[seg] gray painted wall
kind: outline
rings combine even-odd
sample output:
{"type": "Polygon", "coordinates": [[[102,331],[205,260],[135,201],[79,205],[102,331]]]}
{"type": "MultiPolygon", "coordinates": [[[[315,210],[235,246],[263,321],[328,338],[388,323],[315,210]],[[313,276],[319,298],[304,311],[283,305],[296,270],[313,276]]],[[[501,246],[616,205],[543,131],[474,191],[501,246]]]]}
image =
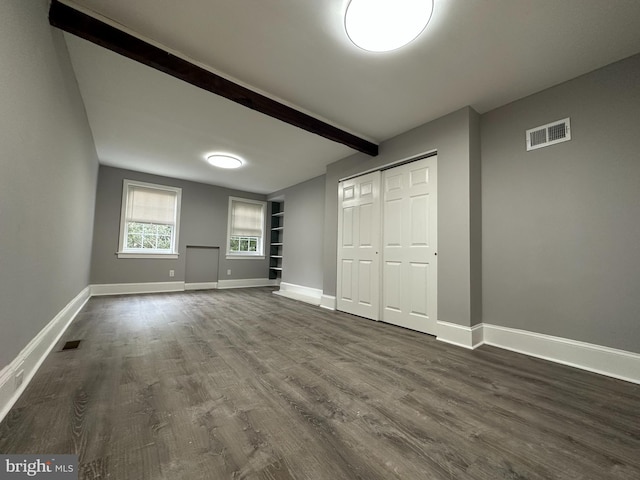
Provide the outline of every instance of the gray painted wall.
{"type": "Polygon", "coordinates": [[[640,353],[640,54],[627,59],[485,114],[481,122],[482,156],[483,266],[483,318],[488,323],[580,340],[640,353]],[[572,141],[529,152],[525,148],[525,130],[571,116],[572,141]]]}
{"type": "Polygon", "coordinates": [[[252,259],[226,260],[225,254],[228,208],[228,196],[234,196],[259,200],[267,200],[264,195],[250,193],[209,185],[104,166],[100,165],[95,215],[94,240],[91,269],[91,283],[99,284],[185,281],[186,251],[187,245],[220,247],[219,271],[218,280],[257,278],[268,278],[268,259],[262,260],[252,259]],[[134,180],[178,187],[182,188],[182,198],[179,239],[179,256],[178,260],[156,259],[118,259],[116,255],[118,244],[122,195],[122,184],[124,178],[134,180]],[[175,278],[168,277],[171,269],[175,270],[175,278]],[[231,275],[227,275],[227,269],[231,269],[231,275]]]}
{"type": "Polygon", "coordinates": [[[0,129],[0,326],[0,369],[12,361],[34,336],[59,313],[62,308],[88,285],[94,206],[98,165],[94,144],[62,34],[48,25],[48,0],[1,0],[0,5],[0,108],[3,124],[0,129]]]}
{"type": "Polygon", "coordinates": [[[282,282],[318,289],[323,289],[323,259],[325,187],[325,176],[323,175],[275,193],[272,195],[284,199],[285,212],[284,219],[283,263],[282,282]]]}
{"type": "Polygon", "coordinates": [[[335,295],[336,290],[337,234],[337,185],[340,178],[433,150],[438,152],[438,319],[467,326],[480,321],[481,311],[472,311],[472,295],[479,286],[471,281],[479,277],[477,270],[474,278],[471,274],[472,260],[475,269],[480,268],[480,260],[471,256],[480,253],[470,247],[472,234],[478,236],[479,222],[471,222],[472,213],[479,213],[477,206],[471,209],[471,204],[479,194],[479,186],[470,184],[479,182],[479,155],[471,150],[478,147],[477,132],[471,132],[478,129],[477,112],[467,107],[381,143],[378,157],[356,154],[327,166],[325,204],[323,291],[327,295],[335,295]]]}
{"type": "Polygon", "coordinates": [[[470,282],[472,286],[471,291],[471,325],[482,323],[482,215],[481,168],[481,144],[480,127],[481,117],[475,110],[471,110],[469,127],[469,170],[470,234],[470,282]]]}
{"type": "Polygon", "coordinates": [[[187,246],[186,250],[185,279],[185,283],[204,283],[217,282],[219,274],[219,256],[222,248],[206,248],[194,246],[187,246]]]}

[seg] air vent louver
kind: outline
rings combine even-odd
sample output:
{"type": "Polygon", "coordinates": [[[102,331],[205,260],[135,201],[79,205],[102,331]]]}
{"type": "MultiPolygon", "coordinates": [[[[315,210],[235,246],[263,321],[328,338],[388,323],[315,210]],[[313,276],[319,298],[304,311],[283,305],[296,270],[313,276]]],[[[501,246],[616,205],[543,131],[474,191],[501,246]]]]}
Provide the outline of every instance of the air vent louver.
{"type": "Polygon", "coordinates": [[[538,127],[526,131],[526,141],[527,151],[544,147],[567,141],[571,139],[570,124],[570,117],[562,120],[557,121],[538,127]]]}
{"type": "Polygon", "coordinates": [[[529,133],[529,137],[531,146],[534,146],[541,145],[547,142],[547,130],[545,129],[539,129],[529,133]]]}
{"type": "Polygon", "coordinates": [[[82,340],[75,340],[71,341],[67,341],[62,348],[63,352],[65,350],[71,350],[76,349],[78,348],[81,341],[82,340]]]}

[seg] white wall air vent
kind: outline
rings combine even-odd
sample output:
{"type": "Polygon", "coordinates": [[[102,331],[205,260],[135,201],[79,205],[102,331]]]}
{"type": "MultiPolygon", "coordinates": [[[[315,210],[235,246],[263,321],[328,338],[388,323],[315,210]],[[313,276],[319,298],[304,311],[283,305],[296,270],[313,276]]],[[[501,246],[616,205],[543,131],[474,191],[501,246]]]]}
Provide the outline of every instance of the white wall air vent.
{"type": "Polygon", "coordinates": [[[526,133],[526,146],[528,151],[536,149],[571,140],[570,118],[566,118],[566,119],[555,121],[542,126],[527,130],[526,133]]]}

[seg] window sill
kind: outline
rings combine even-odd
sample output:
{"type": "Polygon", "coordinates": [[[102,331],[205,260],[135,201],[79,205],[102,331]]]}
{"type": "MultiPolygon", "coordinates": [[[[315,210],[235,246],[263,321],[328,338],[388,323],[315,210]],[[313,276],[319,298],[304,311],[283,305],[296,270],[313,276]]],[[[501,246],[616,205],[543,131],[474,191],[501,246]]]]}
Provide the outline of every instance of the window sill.
{"type": "Polygon", "coordinates": [[[266,256],[262,255],[239,255],[227,254],[225,259],[233,259],[231,260],[241,259],[246,260],[244,259],[255,260],[264,260],[266,256]]]}
{"type": "Polygon", "coordinates": [[[116,254],[119,259],[132,258],[143,259],[141,258],[148,259],[178,259],[178,253],[168,253],[164,254],[160,253],[137,253],[139,252],[134,253],[116,252],[116,254]]]}

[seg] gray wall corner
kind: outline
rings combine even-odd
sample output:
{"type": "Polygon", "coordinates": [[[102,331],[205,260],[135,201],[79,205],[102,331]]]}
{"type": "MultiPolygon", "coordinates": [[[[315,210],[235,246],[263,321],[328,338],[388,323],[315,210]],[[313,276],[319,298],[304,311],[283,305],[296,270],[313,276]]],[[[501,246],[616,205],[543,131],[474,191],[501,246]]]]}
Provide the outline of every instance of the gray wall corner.
{"type": "Polygon", "coordinates": [[[28,343],[88,286],[98,162],[95,146],[69,56],[61,32],[48,25],[48,0],[5,0],[0,3],[0,108],[6,121],[0,131],[0,207],[2,219],[0,231],[0,303],[2,310],[0,321],[0,368],[11,362],[28,343]]]}
{"type": "Polygon", "coordinates": [[[325,174],[280,191],[277,198],[284,197],[285,201],[282,282],[309,288],[323,289],[323,256],[325,196],[325,174]]]}
{"type": "Polygon", "coordinates": [[[230,196],[266,201],[265,195],[246,192],[195,182],[104,166],[100,166],[95,214],[94,241],[91,269],[91,283],[97,284],[138,283],[180,281],[197,278],[215,278],[222,280],[268,278],[268,244],[265,245],[265,259],[226,259],[226,248],[228,209],[228,200],[230,196]],[[124,179],[134,180],[182,188],[182,198],[179,240],[179,256],[177,260],[153,259],[119,259],[116,254],[118,246],[122,197],[122,185],[124,179]],[[194,271],[187,275],[187,265],[197,265],[195,261],[186,261],[189,253],[207,258],[214,272],[194,271]],[[215,251],[203,252],[197,249],[188,249],[187,246],[208,247],[218,247],[215,251]],[[169,270],[175,270],[175,277],[169,277],[169,270]]]}
{"type": "Polygon", "coordinates": [[[482,195],[481,172],[481,115],[469,106],[469,187],[470,217],[470,269],[471,317],[470,322],[471,326],[482,323],[482,195]]]}
{"type": "Polygon", "coordinates": [[[481,121],[482,185],[482,258],[483,322],[592,343],[640,353],[640,297],[637,293],[640,289],[640,175],[638,121],[640,106],[640,55],[635,55],[484,114],[481,121]],[[571,117],[571,140],[532,151],[526,151],[525,131],[567,117],[571,117]]]}

